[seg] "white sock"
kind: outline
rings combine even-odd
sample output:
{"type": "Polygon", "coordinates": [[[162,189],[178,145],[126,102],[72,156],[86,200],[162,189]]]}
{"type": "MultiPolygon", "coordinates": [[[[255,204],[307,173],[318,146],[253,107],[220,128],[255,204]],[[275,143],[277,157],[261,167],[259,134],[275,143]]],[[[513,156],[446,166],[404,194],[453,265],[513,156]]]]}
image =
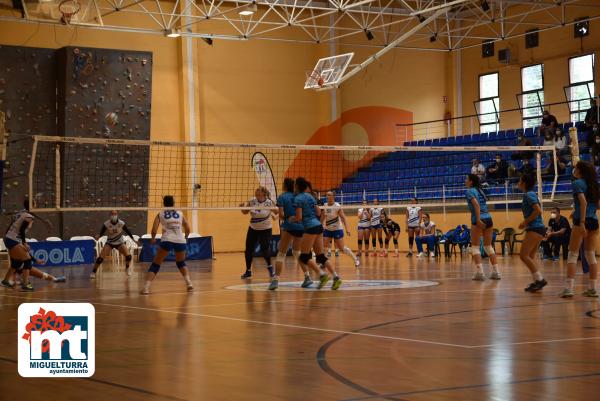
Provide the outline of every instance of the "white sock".
{"type": "Polygon", "coordinates": [[[576,280],[569,278],[568,277],[565,281],[565,285],[567,289],[573,290],[574,288],[574,281],[576,280]]]}
{"type": "Polygon", "coordinates": [[[334,272],[333,275],[334,278],[338,278],[339,277],[337,272],[334,272]]]}
{"type": "Polygon", "coordinates": [[[532,274],[534,282],[535,281],[539,281],[543,280],[543,278],[542,274],[538,271],[537,271],[532,274]]]}
{"type": "Polygon", "coordinates": [[[145,289],[149,289],[151,285],[151,281],[146,281],[144,287],[145,289]]]}
{"type": "Polygon", "coordinates": [[[589,271],[588,273],[584,273],[583,276],[583,281],[584,285],[589,286],[590,282],[590,278],[589,271]]]}
{"type": "Polygon", "coordinates": [[[350,248],[345,246],[343,249],[344,253],[350,256],[354,259],[356,259],[356,257],[355,255],[350,248]]]}
{"type": "Polygon", "coordinates": [[[193,284],[191,283],[191,279],[189,275],[186,275],[184,278],[186,283],[189,285],[193,284]]]}
{"type": "Polygon", "coordinates": [[[482,264],[478,264],[477,263],[476,268],[477,273],[483,273],[483,271],[482,264]]]}
{"type": "Polygon", "coordinates": [[[310,274],[307,270],[305,273],[304,271],[304,276],[310,278],[310,274]]]}
{"type": "Polygon", "coordinates": [[[499,273],[498,266],[497,264],[493,265],[492,264],[492,268],[493,272],[499,273]]]}
{"type": "Polygon", "coordinates": [[[323,269],[322,268],[318,270],[320,270],[320,276],[326,275],[328,273],[323,269]]]}

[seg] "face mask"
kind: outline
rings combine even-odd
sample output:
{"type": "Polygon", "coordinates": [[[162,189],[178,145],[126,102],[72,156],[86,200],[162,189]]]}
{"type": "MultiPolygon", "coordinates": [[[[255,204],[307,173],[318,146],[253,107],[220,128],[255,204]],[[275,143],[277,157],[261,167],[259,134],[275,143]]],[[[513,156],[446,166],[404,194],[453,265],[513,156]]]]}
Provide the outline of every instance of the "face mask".
{"type": "Polygon", "coordinates": [[[111,218],[111,222],[113,223],[117,223],[118,221],[118,216],[112,216],[111,218]]]}
{"type": "Polygon", "coordinates": [[[596,138],[595,141],[596,143],[600,143],[600,138],[596,138]]]}
{"type": "Polygon", "coordinates": [[[496,163],[500,163],[501,161],[501,159],[496,159],[496,163]]]}
{"type": "Polygon", "coordinates": [[[558,216],[554,213],[551,213],[550,216],[553,220],[554,219],[558,216]]]}

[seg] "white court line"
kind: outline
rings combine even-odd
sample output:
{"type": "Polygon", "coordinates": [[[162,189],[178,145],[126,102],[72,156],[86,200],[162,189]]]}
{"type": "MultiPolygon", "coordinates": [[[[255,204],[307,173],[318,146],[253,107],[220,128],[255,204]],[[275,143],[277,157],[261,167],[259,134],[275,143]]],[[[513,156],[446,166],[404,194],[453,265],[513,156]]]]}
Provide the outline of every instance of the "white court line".
{"type": "MultiPolygon", "coordinates": [[[[148,311],[198,317],[239,322],[266,325],[297,329],[332,333],[363,337],[384,339],[442,346],[465,349],[490,348],[498,346],[507,346],[520,345],[574,341],[580,341],[600,339],[600,337],[585,337],[566,339],[533,341],[495,344],[479,345],[472,346],[416,339],[381,335],[350,331],[289,324],[270,322],[223,316],[197,313],[175,311],[153,308],[111,304],[105,303],[95,303],[95,305],[148,311]]],[[[30,297],[24,297],[12,296],[16,298],[32,298],[30,297]]]]}
{"type": "Polygon", "coordinates": [[[593,340],[600,339],[600,336],[595,337],[590,337],[570,338],[564,339],[542,340],[535,341],[517,342],[505,344],[492,344],[484,345],[470,346],[470,348],[488,348],[495,347],[501,345],[526,345],[533,344],[552,343],[567,342],[576,341],[593,340]]]}
{"type": "MultiPolygon", "coordinates": [[[[420,343],[425,344],[436,345],[466,349],[471,347],[458,344],[430,341],[399,337],[379,335],[366,333],[306,326],[280,323],[229,317],[216,315],[212,315],[197,313],[174,311],[152,308],[104,303],[94,303],[94,305],[140,310],[173,314],[208,318],[222,320],[239,322],[266,325],[296,329],[307,330],[364,337],[386,339],[420,343]]],[[[31,299],[36,298],[25,297],[31,299]]],[[[18,298],[18,296],[12,296],[18,298]]],[[[66,302],[72,302],[68,300],[66,302]]]]}

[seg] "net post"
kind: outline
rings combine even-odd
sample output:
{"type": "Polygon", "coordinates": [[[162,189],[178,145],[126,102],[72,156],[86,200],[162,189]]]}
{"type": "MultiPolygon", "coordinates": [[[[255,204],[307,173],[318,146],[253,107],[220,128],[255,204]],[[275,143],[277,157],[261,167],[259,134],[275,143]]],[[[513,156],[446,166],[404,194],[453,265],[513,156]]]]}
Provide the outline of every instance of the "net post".
{"type": "Polygon", "coordinates": [[[58,142],[55,147],[55,189],[56,207],[60,209],[61,205],[61,200],[60,191],[61,187],[60,170],[60,145],[58,142]]]}
{"type": "Polygon", "coordinates": [[[388,205],[388,215],[392,216],[391,215],[391,189],[388,187],[388,205]]]}
{"type": "Polygon", "coordinates": [[[541,153],[539,150],[536,154],[536,166],[537,170],[536,171],[538,186],[538,197],[540,201],[540,206],[543,213],[543,200],[542,202],[543,188],[542,176],[541,165],[541,153]]]}
{"type": "Polygon", "coordinates": [[[33,195],[34,197],[33,188],[33,179],[35,164],[36,157],[37,153],[38,139],[35,135],[33,138],[34,140],[33,144],[32,149],[30,164],[28,176],[29,185],[29,209],[33,211],[33,195]]]}
{"type": "Polygon", "coordinates": [[[555,148],[554,146],[552,154],[553,153],[554,173],[553,184],[550,199],[552,202],[554,199],[555,194],[558,178],[558,176],[557,163],[558,165],[556,147],[555,148]]]}
{"type": "Polygon", "coordinates": [[[579,148],[577,132],[577,128],[575,127],[570,127],[569,130],[569,140],[571,149],[572,159],[572,164],[573,168],[576,165],[580,158],[579,157],[579,148]]]}
{"type": "Polygon", "coordinates": [[[442,200],[443,210],[444,222],[448,221],[447,220],[446,205],[446,187],[444,183],[442,186],[442,200]]]}
{"type": "Polygon", "coordinates": [[[508,193],[508,180],[505,180],[505,208],[506,218],[508,221],[509,217],[509,212],[508,193]]]}

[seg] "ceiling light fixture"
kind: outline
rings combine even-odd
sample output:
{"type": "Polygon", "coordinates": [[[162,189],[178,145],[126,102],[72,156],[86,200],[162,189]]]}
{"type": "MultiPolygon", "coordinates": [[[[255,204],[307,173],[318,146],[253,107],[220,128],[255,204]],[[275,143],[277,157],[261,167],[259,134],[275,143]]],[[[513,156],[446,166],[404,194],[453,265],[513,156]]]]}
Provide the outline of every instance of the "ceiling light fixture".
{"type": "Polygon", "coordinates": [[[254,14],[257,10],[257,6],[255,2],[253,2],[244,7],[239,11],[239,15],[245,16],[249,16],[254,14]]]}
{"type": "Polygon", "coordinates": [[[174,29],[167,29],[164,31],[164,35],[167,37],[172,38],[176,38],[181,36],[180,32],[174,29]]]}

